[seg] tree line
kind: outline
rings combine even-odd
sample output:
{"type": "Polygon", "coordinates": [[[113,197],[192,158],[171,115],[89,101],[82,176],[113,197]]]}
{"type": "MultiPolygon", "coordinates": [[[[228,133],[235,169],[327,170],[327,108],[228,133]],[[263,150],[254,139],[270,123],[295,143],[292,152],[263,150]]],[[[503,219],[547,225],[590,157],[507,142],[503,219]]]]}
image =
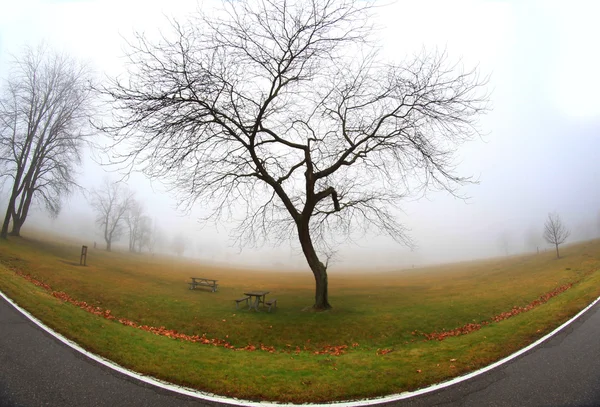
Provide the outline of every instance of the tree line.
{"type": "Polygon", "coordinates": [[[183,255],[188,245],[188,239],[181,233],[177,233],[168,243],[164,232],[158,227],[157,223],[147,212],[142,202],[136,198],[135,193],[122,182],[114,182],[106,178],[100,186],[92,190],[90,196],[90,203],[96,215],[95,222],[100,230],[105,243],[106,251],[112,251],[113,243],[119,241],[123,236],[128,236],[128,251],[141,253],[145,249],[153,254],[158,246],[165,246],[179,256],[183,255]]]}

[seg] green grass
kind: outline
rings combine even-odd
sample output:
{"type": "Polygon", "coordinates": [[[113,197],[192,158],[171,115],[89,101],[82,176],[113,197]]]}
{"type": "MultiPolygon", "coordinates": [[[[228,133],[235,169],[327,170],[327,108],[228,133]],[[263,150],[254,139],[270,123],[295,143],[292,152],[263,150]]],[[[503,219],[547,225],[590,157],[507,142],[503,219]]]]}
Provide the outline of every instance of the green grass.
{"type": "Polygon", "coordinates": [[[300,402],[340,400],[384,395],[418,388],[483,366],[513,352],[546,333],[584,307],[600,294],[600,240],[562,248],[563,259],[555,260],[551,252],[534,255],[384,273],[331,273],[329,280],[332,311],[311,312],[314,284],[311,272],[276,272],[215,267],[178,259],[89,250],[87,267],[78,266],[80,246],[31,237],[0,242],[0,264],[21,270],[78,300],[110,310],[117,317],[156,327],[162,326],[188,334],[224,339],[237,347],[262,344],[276,347],[277,353],[232,350],[162,337],[90,314],[68,303],[64,303],[4,267],[0,267],[0,289],[51,327],[90,350],[136,371],[204,391],[243,398],[300,402]],[[563,284],[580,281],[570,289],[533,310],[466,335],[439,341],[424,341],[421,333],[452,329],[473,322],[482,322],[515,306],[523,306],[563,284]],[[267,290],[278,299],[278,309],[271,313],[236,310],[234,301],[246,289],[267,290]],[[190,275],[219,279],[219,291],[187,290],[190,275]],[[349,345],[350,349],[342,356],[314,355],[326,345],[349,345]],[[378,349],[392,349],[386,355],[377,354],[378,349]]]}

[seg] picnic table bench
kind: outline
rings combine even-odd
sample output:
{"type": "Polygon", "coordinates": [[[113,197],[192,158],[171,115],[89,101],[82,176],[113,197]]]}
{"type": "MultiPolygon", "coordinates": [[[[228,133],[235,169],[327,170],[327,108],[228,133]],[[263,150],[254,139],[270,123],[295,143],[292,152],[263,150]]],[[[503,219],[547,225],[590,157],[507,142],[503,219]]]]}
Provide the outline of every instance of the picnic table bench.
{"type": "Polygon", "coordinates": [[[263,304],[263,306],[268,306],[268,311],[271,311],[272,307],[276,307],[277,301],[276,299],[271,299],[267,301],[265,296],[270,292],[266,291],[251,291],[247,292],[244,292],[244,297],[235,300],[236,304],[236,309],[238,309],[241,302],[245,302],[249,309],[255,309],[255,311],[259,311],[260,304],[263,304]]]}
{"type": "Polygon", "coordinates": [[[198,287],[210,287],[212,292],[216,292],[218,286],[217,281],[219,280],[210,279],[195,277],[191,277],[192,281],[187,284],[189,284],[189,288],[190,290],[194,289],[198,287]]]}

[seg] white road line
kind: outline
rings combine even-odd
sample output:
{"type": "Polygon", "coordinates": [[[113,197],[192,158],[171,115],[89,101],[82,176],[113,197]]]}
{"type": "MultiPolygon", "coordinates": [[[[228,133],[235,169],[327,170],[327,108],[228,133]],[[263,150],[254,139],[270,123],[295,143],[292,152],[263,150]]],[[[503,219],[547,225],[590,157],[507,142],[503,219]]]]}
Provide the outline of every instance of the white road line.
{"type": "MultiPolygon", "coordinates": [[[[107,359],[87,351],[74,342],[55,332],[17,304],[0,291],[0,296],[39,327],[66,345],[101,364],[107,367],[141,381],[164,389],[188,396],[212,402],[217,402],[237,406],[259,407],[266,406],[275,406],[279,407],[296,406],[300,404],[289,404],[270,402],[256,402],[225,397],[175,385],[149,376],[145,376],[125,368],[107,359]]],[[[315,407],[323,406],[350,407],[357,407],[402,400],[436,391],[470,379],[509,362],[544,342],[558,333],[582,315],[600,301],[600,296],[597,299],[569,320],[548,334],[526,347],[486,367],[454,379],[411,392],[406,392],[377,398],[353,401],[337,402],[322,404],[305,403],[300,405],[315,407]]]]}

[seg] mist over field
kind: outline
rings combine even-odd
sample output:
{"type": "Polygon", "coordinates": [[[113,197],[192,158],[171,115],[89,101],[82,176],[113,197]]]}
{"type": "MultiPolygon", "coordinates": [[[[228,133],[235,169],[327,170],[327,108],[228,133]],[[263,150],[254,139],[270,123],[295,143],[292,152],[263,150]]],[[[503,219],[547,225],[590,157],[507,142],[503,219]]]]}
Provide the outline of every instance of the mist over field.
{"type": "MultiPolygon", "coordinates": [[[[455,198],[444,191],[406,197],[396,218],[407,227],[416,247],[411,250],[380,234],[355,235],[354,243],[337,247],[329,269],[332,273],[357,268],[375,270],[411,268],[431,264],[509,255],[553,248],[542,239],[544,223],[550,211],[558,213],[571,232],[568,243],[600,237],[600,167],[597,160],[600,149],[600,104],[596,99],[600,86],[596,78],[600,55],[596,50],[600,29],[595,20],[600,10],[595,2],[540,2],[436,1],[410,2],[399,1],[377,11],[382,55],[400,60],[424,47],[446,49],[449,57],[469,67],[478,66],[482,75],[490,77],[488,86],[492,110],[480,119],[482,136],[458,148],[455,161],[457,174],[473,177],[478,183],[461,187],[457,192],[466,199],[455,198]],[[427,20],[407,17],[427,15],[427,20]]],[[[166,16],[181,17],[198,6],[189,0],[169,5],[159,1],[0,1],[0,77],[7,77],[12,54],[17,56],[25,44],[45,43],[88,61],[99,77],[121,73],[124,41],[135,30],[155,35],[166,26],[166,16]]],[[[178,210],[178,201],[166,186],[136,173],[124,180],[162,236],[154,251],[174,255],[171,246],[177,236],[185,238],[184,256],[218,263],[284,269],[308,269],[296,238],[256,248],[236,245],[228,236],[237,223],[203,224],[198,220],[208,212],[198,203],[188,211],[178,210]]],[[[100,186],[106,177],[114,181],[123,178],[113,167],[100,165],[101,155],[88,149],[77,182],[88,191],[72,194],[56,219],[51,219],[40,207],[32,212],[23,228],[39,228],[80,239],[82,243],[104,245],[89,198],[91,190],[100,186]]],[[[113,245],[116,250],[127,250],[126,234],[113,245]]],[[[5,211],[8,192],[4,184],[1,211],[5,211]]]]}

